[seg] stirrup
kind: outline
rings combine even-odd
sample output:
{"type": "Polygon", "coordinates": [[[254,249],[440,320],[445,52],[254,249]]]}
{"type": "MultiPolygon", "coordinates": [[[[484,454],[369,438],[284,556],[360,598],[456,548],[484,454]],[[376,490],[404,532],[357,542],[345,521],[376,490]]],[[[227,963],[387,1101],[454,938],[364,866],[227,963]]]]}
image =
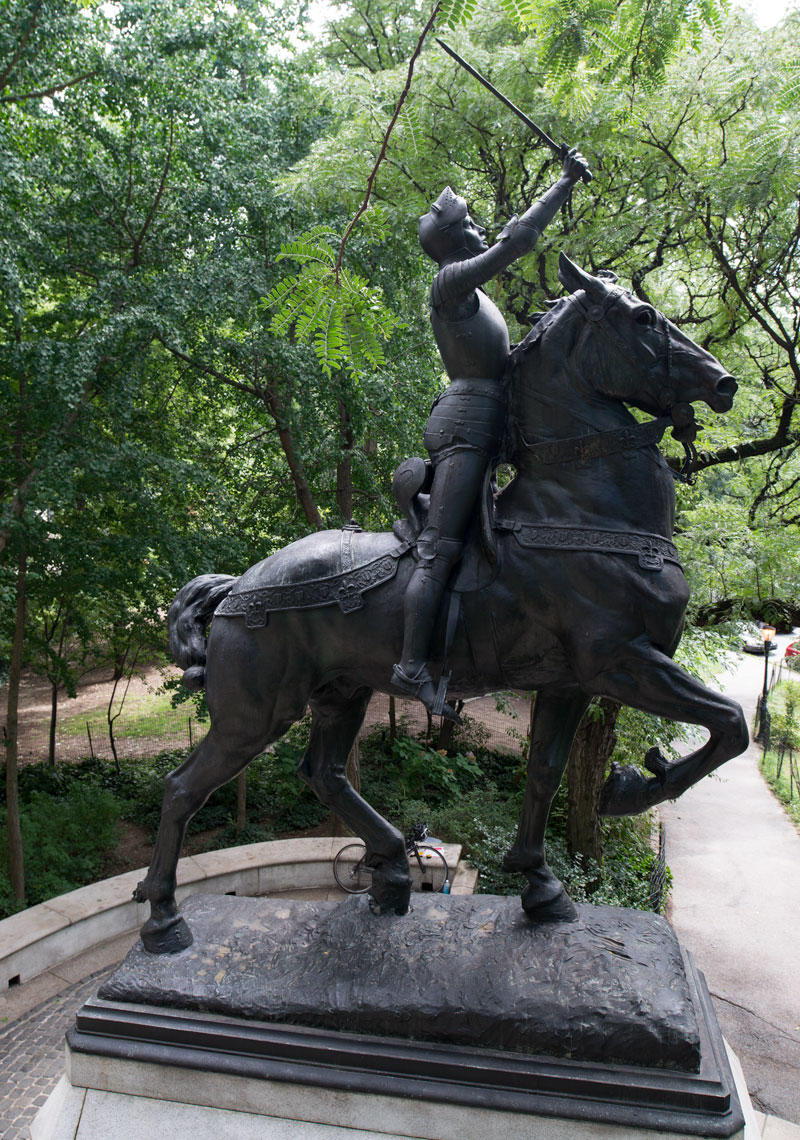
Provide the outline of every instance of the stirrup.
{"type": "MultiPolygon", "coordinates": [[[[442,716],[458,724],[462,723],[461,719],[452,707],[444,701],[444,691],[439,694],[434,686],[433,681],[426,667],[422,667],[415,676],[411,677],[403,668],[401,664],[394,664],[392,675],[392,686],[405,694],[421,701],[432,714],[442,716]]],[[[447,683],[445,679],[445,692],[447,683]]]]}

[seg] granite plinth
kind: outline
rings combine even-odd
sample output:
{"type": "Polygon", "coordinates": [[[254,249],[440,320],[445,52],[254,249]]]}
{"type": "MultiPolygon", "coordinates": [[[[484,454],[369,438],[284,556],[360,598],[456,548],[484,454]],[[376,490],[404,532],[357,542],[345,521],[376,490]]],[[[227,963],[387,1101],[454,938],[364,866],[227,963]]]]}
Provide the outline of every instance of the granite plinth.
{"type": "Polygon", "coordinates": [[[183,912],[194,934],[194,946],[176,955],[152,956],[139,943],[98,993],[102,1000],[211,1013],[266,1022],[567,1059],[697,1072],[700,1066],[700,1031],[683,955],[669,924],[657,915],[614,908],[581,906],[575,924],[531,925],[515,899],[489,896],[416,896],[410,916],[373,916],[363,895],[336,902],[198,896],[185,902],[183,912]]]}

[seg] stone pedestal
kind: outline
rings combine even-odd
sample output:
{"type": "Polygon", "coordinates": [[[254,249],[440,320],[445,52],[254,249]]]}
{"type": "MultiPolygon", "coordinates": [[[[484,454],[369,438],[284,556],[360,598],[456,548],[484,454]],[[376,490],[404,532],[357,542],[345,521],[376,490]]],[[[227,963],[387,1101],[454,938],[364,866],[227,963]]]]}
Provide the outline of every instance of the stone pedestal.
{"type": "Polygon", "coordinates": [[[259,1136],[285,1140],[338,1136],[419,1137],[441,1140],[483,1140],[494,1132],[522,1140],[565,1140],[582,1137],[744,1136],[742,1104],[703,980],[663,919],[643,912],[582,906],[574,925],[531,926],[514,898],[415,896],[413,914],[401,917],[372,916],[362,896],[337,903],[199,896],[183,906],[196,942],[172,957],[151,957],[139,945],[80,1013],[68,1037],[68,1083],[60,1087],[61,1112],[50,1103],[48,1120],[67,1121],[81,1095],[80,1124],[71,1132],[46,1131],[44,1109],[36,1139],[150,1136],[154,1127],[196,1140],[229,1135],[222,1115],[236,1114],[234,1136],[247,1137],[250,1117],[260,1126],[259,1136]],[[100,1123],[102,1114],[126,1113],[126,1131],[106,1133],[100,1123]]]}

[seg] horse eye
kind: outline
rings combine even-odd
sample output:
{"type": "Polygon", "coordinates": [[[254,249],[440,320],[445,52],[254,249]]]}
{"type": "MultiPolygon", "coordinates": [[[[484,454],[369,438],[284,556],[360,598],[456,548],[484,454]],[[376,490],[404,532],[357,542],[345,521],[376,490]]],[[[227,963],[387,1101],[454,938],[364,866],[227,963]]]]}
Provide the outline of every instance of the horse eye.
{"type": "Polygon", "coordinates": [[[635,318],[636,323],[645,326],[652,326],[655,322],[655,311],[650,308],[642,308],[637,311],[635,318]]]}

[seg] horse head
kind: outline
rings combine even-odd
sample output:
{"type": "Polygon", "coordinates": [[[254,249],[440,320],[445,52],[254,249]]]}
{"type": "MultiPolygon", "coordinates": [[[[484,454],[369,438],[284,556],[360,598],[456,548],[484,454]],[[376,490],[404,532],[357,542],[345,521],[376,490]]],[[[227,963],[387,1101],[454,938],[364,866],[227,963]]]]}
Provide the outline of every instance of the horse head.
{"type": "Polygon", "coordinates": [[[612,275],[597,277],[585,272],[561,253],[559,263],[559,279],[572,294],[571,301],[584,320],[573,351],[583,372],[597,392],[655,415],[667,413],[677,406],[702,401],[718,413],[730,410],[738,384],[711,354],[699,346],[657,310],[617,285],[612,275]]]}

